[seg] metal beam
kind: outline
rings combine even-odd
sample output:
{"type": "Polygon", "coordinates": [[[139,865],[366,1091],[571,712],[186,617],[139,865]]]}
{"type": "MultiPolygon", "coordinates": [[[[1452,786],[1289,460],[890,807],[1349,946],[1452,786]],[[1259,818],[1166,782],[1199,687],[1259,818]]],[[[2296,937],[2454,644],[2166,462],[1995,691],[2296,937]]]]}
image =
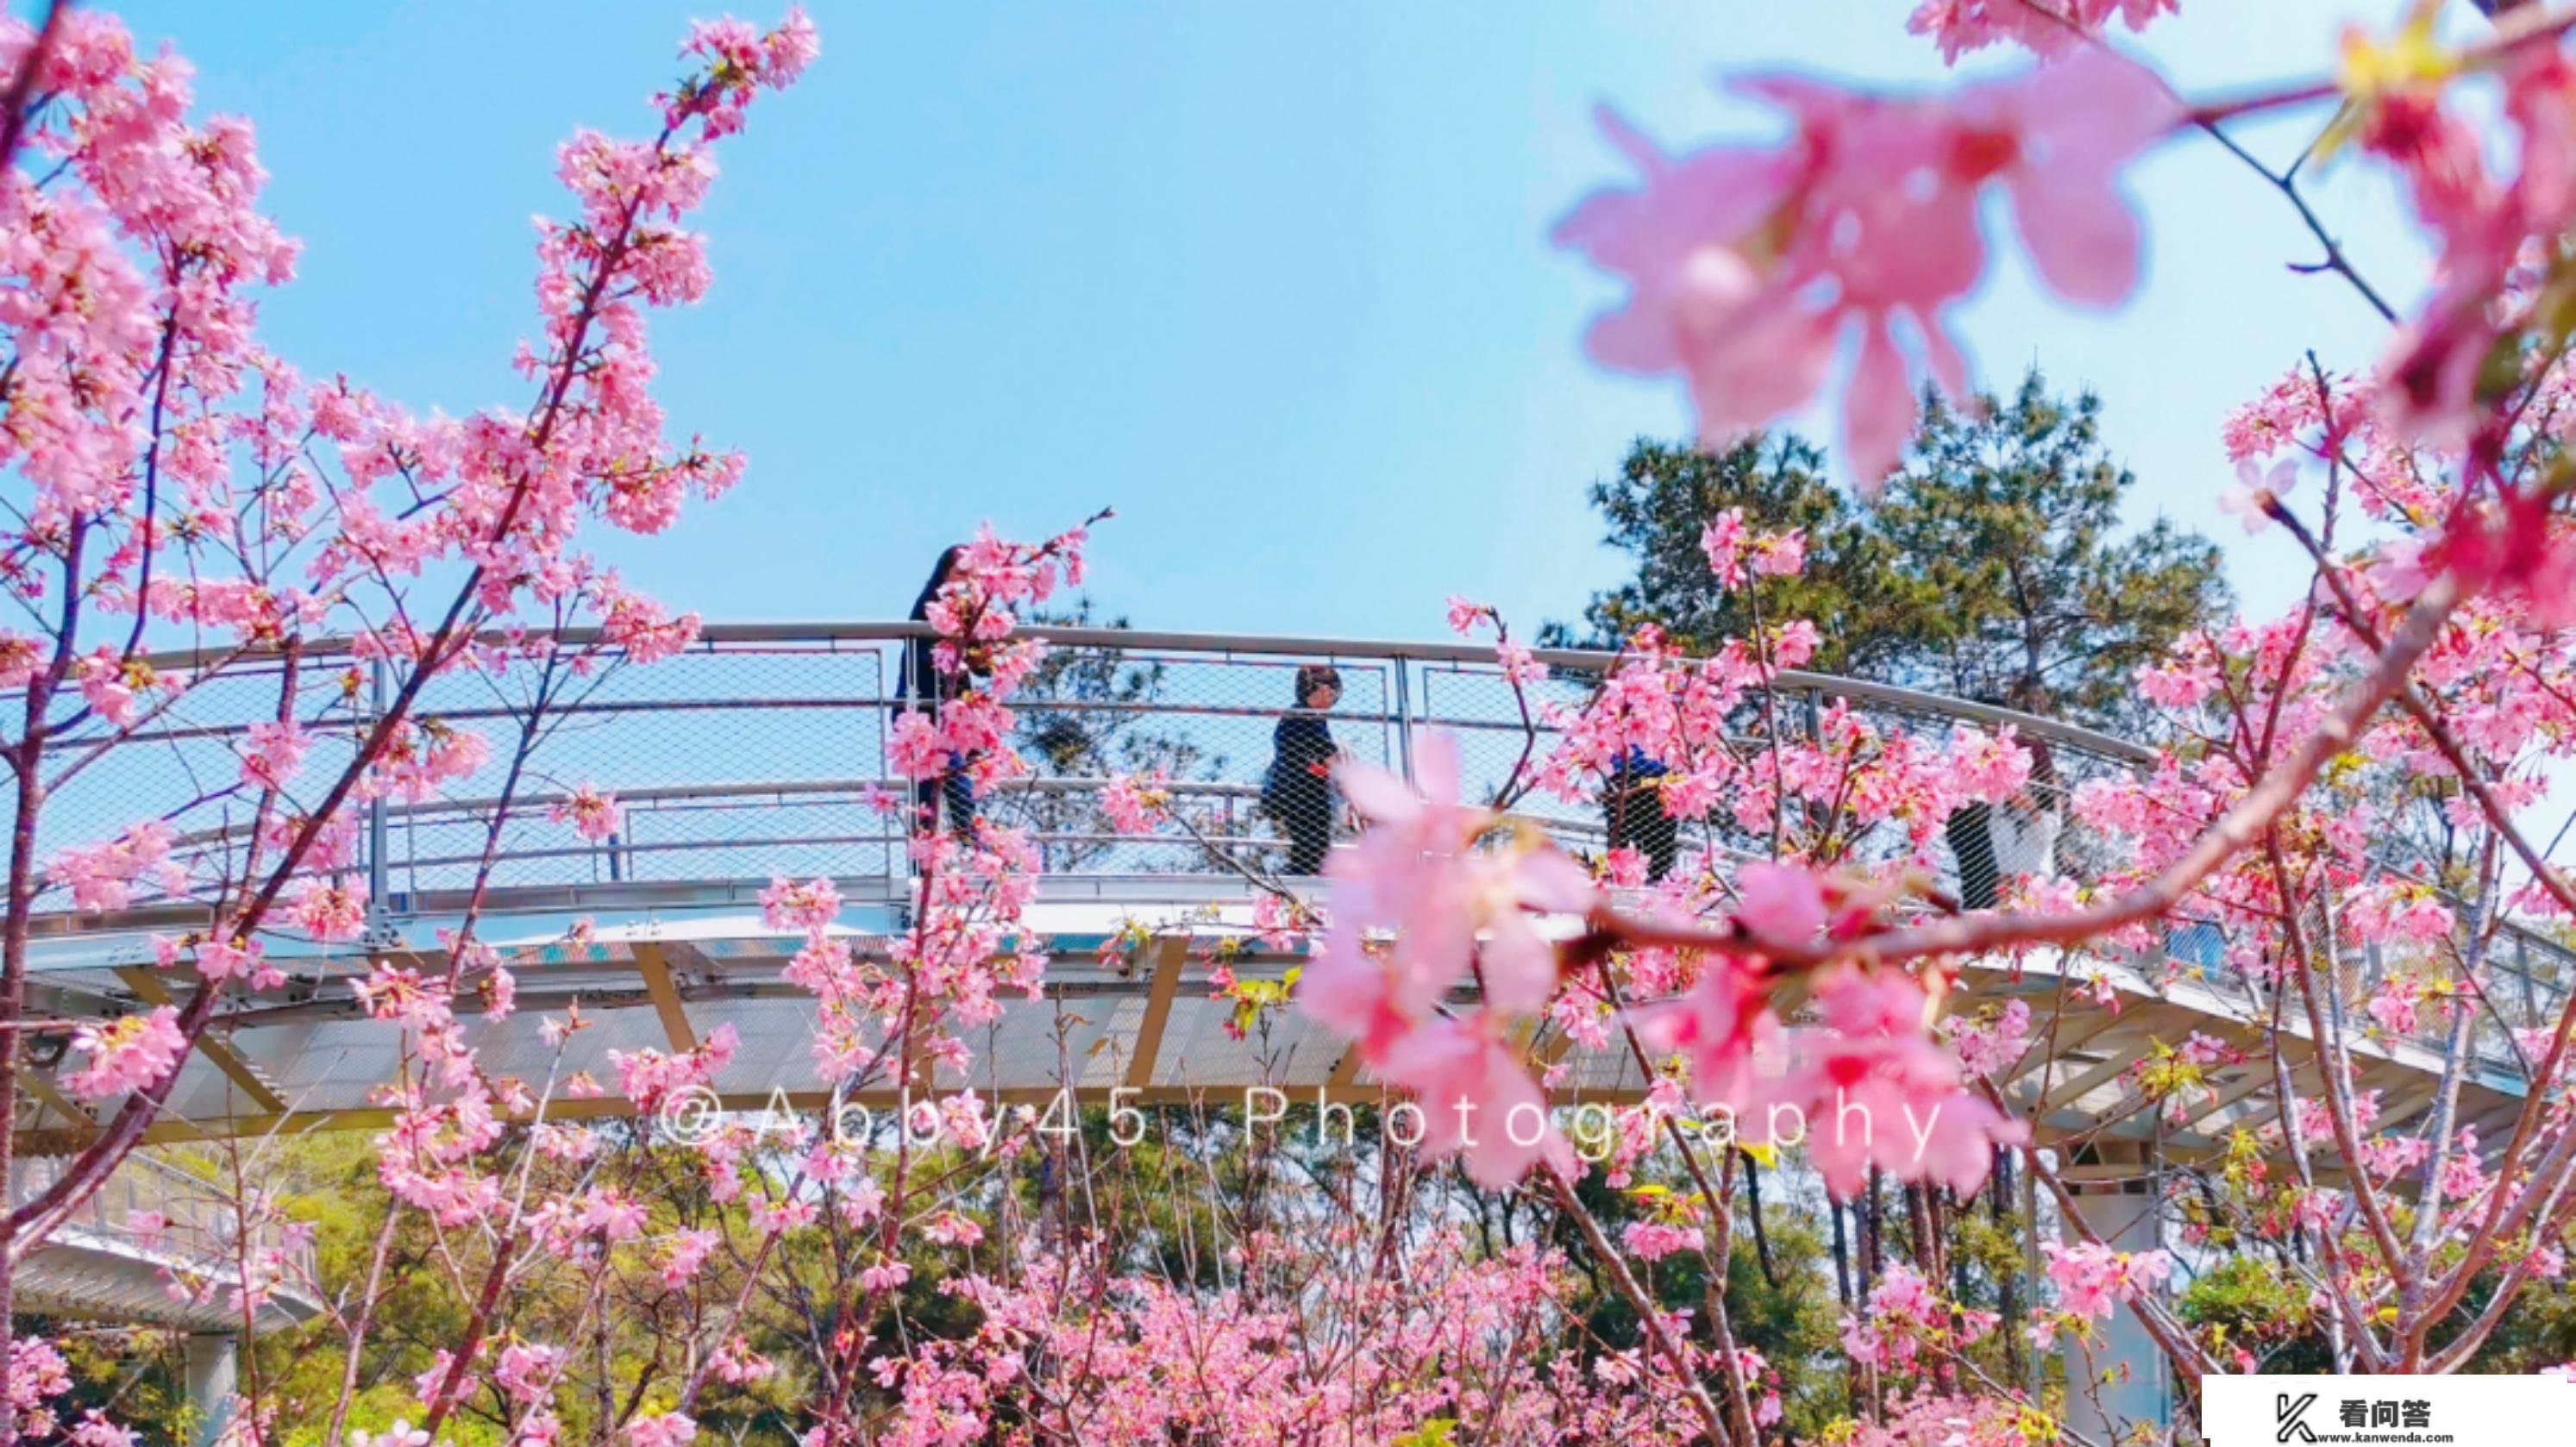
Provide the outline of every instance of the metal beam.
{"type": "MultiPolygon", "coordinates": [[[[2007,1081],[2007,1087],[2017,1085],[2034,1073],[2041,1074],[2038,1115],[2054,1110],[2116,1075],[2138,1056],[2138,1043],[2153,1037],[2153,1033],[2175,1009],[2150,1000],[2116,1013],[2105,1011],[2106,1020],[2095,1021],[2074,1037],[2062,1034],[2054,1049],[2035,1070],[2025,1071],[2007,1081]],[[2078,1046],[2099,1042],[2110,1058],[2072,1079],[2052,1079],[2056,1066],[2078,1046]]],[[[2047,1050],[2044,1042],[2034,1048],[2047,1050]]]]}
{"type": "MultiPolygon", "coordinates": [[[[2005,1078],[2005,1084],[2016,1083],[2049,1062],[2088,1043],[2099,1036],[2132,1021],[2124,1018],[2124,1012],[2100,1006],[2074,1017],[2076,1023],[2071,1030],[2063,1026],[2070,1014],[2062,1004],[2055,1013],[2055,1028],[2049,1030],[2033,1029],[2031,1041],[2005,1078]]],[[[2070,997],[2066,1003],[2080,1003],[2080,997],[2070,997]]]]}
{"type": "MultiPolygon", "coordinates": [[[[288,1109],[286,1102],[242,1054],[210,1028],[199,1031],[194,1048],[227,1077],[264,1112],[283,1113],[288,1109]]],[[[161,981],[147,967],[119,966],[115,972],[141,998],[155,1006],[174,1005],[174,999],[161,981]]]]}
{"type": "Polygon", "coordinates": [[[67,1130],[78,1131],[92,1130],[99,1124],[95,1115],[62,1092],[48,1072],[28,1067],[21,1076],[21,1083],[40,1106],[50,1109],[64,1118],[67,1130]]]}
{"type": "Polygon", "coordinates": [[[643,979],[648,996],[658,1013],[674,1055],[697,1050],[699,1042],[675,982],[666,953],[666,946],[660,942],[638,941],[631,946],[635,965],[643,979]]]}
{"type": "Polygon", "coordinates": [[[2243,1076],[2218,1091],[2211,1101],[2194,1108],[2192,1115],[2181,1124],[2184,1130],[2197,1133],[2199,1127],[2259,1091],[2277,1083],[2277,1073],[2269,1062],[2248,1060],[2243,1076]]]}
{"type": "Polygon", "coordinates": [[[1191,942],[1187,935],[1169,935],[1153,941],[1153,970],[1143,1017],[1134,1042],[1125,1081],[1127,1087],[1142,1089],[1152,1086],[1162,1043],[1191,942]]]}
{"type": "Polygon", "coordinates": [[[2060,1110],[2123,1073],[2135,1062],[2136,1057],[2126,1052],[2115,1052],[2102,1061],[2062,1084],[2042,1097],[2034,1114],[2041,1119],[2060,1110]]]}

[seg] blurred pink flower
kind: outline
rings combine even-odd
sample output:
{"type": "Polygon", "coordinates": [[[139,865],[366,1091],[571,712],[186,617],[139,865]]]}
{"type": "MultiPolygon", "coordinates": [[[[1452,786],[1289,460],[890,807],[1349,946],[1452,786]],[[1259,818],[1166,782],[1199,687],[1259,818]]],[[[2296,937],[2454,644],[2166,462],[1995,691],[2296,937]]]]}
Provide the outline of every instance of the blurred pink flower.
{"type": "Polygon", "coordinates": [[[2117,185],[2118,171],[2179,118],[2177,106],[2151,71],[2096,46],[2049,67],[1930,100],[1870,96],[1795,77],[1757,77],[1737,87],[1790,113],[1795,135],[1776,149],[1719,146],[1671,158],[1615,115],[1602,113],[1604,131],[1640,173],[1641,184],[1587,196],[1556,228],[1554,238],[1630,284],[1627,306],[1594,322],[1586,342],[1596,360],[1620,370],[1684,375],[1705,436],[1730,439],[1810,402],[1847,334],[1860,338],[1842,401],[1845,450],[1860,486],[1873,490],[1897,465],[1916,421],[1918,376],[1927,375],[1955,398],[1968,395],[1967,365],[1945,330],[1940,313],[1975,287],[1987,265],[1977,206],[1987,183],[2003,187],[2042,281],[2066,299],[2101,306],[2127,297],[2138,275],[2140,225],[2117,185]]]}
{"type": "Polygon", "coordinates": [[[1779,944],[1800,945],[1811,943],[1827,922],[1828,914],[1822,887],[1814,875],[1799,867],[1756,861],[1740,867],[1735,878],[1738,895],[1737,918],[1756,939],[1779,944]]]}
{"type": "Polygon", "coordinates": [[[1497,1012],[1486,1010],[1463,1021],[1438,1018],[1406,1034],[1390,1049],[1382,1069],[1387,1079],[1414,1092],[1424,1121],[1419,1149],[1427,1160],[1462,1154],[1468,1174],[1487,1189],[1506,1188],[1542,1161],[1569,1179],[1575,1170],[1572,1149],[1548,1116],[1546,1096],[1519,1063],[1497,1012]]]}
{"type": "Polygon", "coordinates": [[[1478,969],[1488,1002],[1507,1012],[1534,1013],[1545,1005],[1556,983],[1555,945],[1541,932],[1534,909],[1583,914],[1596,902],[1596,889],[1581,867],[1543,841],[1520,836],[1486,848],[1478,843],[1499,821],[1493,811],[1459,804],[1459,762],[1455,738],[1435,732],[1424,739],[1417,755],[1420,793],[1394,774],[1365,765],[1341,764],[1334,773],[1354,808],[1372,824],[1353,848],[1339,852],[1326,864],[1332,887],[1329,925],[1317,954],[1301,980],[1299,999],[1314,1018],[1361,1044],[1364,1058],[1377,1063],[1407,1027],[1428,1018],[1445,995],[1478,969]]]}

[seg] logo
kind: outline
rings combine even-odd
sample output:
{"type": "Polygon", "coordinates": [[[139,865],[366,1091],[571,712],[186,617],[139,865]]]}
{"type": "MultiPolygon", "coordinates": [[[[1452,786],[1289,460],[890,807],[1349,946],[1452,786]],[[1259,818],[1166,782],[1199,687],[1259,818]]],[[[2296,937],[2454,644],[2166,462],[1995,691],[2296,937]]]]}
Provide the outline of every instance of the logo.
{"type": "Polygon", "coordinates": [[[2209,1447],[2528,1447],[2535,1439],[2531,1423],[2576,1420],[2576,1382],[2545,1376],[2439,1376],[2419,1374],[2242,1376],[2210,1374],[2201,1381],[2200,1422],[2209,1447]]]}

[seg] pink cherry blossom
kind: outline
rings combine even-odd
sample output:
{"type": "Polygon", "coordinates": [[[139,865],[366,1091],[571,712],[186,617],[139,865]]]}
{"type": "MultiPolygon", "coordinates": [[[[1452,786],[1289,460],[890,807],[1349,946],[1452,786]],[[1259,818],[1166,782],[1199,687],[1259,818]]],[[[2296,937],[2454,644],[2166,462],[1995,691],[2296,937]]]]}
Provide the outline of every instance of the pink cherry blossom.
{"type": "Polygon", "coordinates": [[[2041,1248],[2047,1259],[2047,1274],[2059,1290],[2061,1308],[2074,1315],[2098,1320],[2109,1318],[2116,1304],[2127,1302],[2162,1285],[2171,1275],[2174,1261],[2162,1249],[2131,1253],[2092,1243],[2065,1245],[2046,1241],[2041,1248]]]}
{"type": "Polygon", "coordinates": [[[1968,374],[1940,314],[1974,287],[1986,265],[1976,199],[1988,182],[2004,187],[2042,279],[2065,298],[2098,306],[2123,299],[2135,284],[2140,246],[2138,222],[2116,185],[2117,172],[2176,121],[2174,102],[2154,76],[2123,58],[2093,48],[2020,78],[1966,87],[1944,101],[1865,96],[1794,78],[1759,78],[1740,87],[1792,115],[1795,137],[1778,150],[1718,147],[1671,159],[1613,115],[1602,120],[1613,142],[1641,172],[1640,188],[1594,193],[1560,223],[1555,239],[1630,283],[1628,306],[1595,322],[1587,342],[1597,361],[1623,370],[1684,375],[1706,436],[1729,439],[1809,402],[1846,334],[1860,337],[1843,402],[1846,453],[1862,486],[1873,489],[1896,465],[1914,427],[1916,375],[1927,371],[1949,393],[1965,396],[1968,374]],[[1921,357],[1911,362],[1899,346],[1900,323],[1921,357]]]}
{"type": "Polygon", "coordinates": [[[120,838],[105,844],[65,850],[46,865],[48,882],[70,888],[73,908],[96,913],[122,909],[131,903],[136,884],[150,882],[165,892],[176,892],[186,885],[186,872],[170,855],[175,843],[175,831],[157,819],[137,825],[120,838]]]}
{"type": "Polygon", "coordinates": [[[1781,944],[1806,944],[1824,929],[1828,916],[1822,885],[1812,873],[1794,866],[1758,862],[1745,865],[1735,875],[1738,895],[1737,919],[1754,938],[1781,944]]]}
{"type": "Polygon", "coordinates": [[[136,722],[145,701],[145,693],[154,681],[148,667],[138,662],[128,665],[110,648],[104,645],[74,664],[73,675],[88,703],[109,725],[123,730],[136,722]]]}
{"type": "Polygon", "coordinates": [[[81,1098],[96,1100],[151,1088],[174,1071],[187,1048],[187,1039],[180,1029],[177,1008],[163,1005],[144,1015],[126,1015],[104,1024],[84,1024],[75,1033],[74,1046],[88,1054],[90,1063],[62,1078],[65,1088],[81,1098]]]}
{"type": "Polygon", "coordinates": [[[1492,811],[1460,804],[1457,742],[1434,732],[1416,749],[1421,792],[1386,771],[1347,762],[1334,770],[1353,807],[1372,823],[1355,848],[1338,852],[1326,865],[1333,889],[1329,929],[1300,983],[1299,998],[1310,1015],[1360,1044],[1365,1058],[1380,1062],[1405,1031],[1428,1020],[1444,995],[1475,973],[1492,1005],[1507,1012],[1533,1013],[1545,1004],[1556,984],[1555,949],[1532,910],[1580,915],[1591,909],[1596,892],[1582,869],[1551,846],[1519,833],[1494,848],[1478,843],[1499,821],[1492,811]],[[1370,937],[1391,930],[1392,944],[1380,948],[1370,937]]]}
{"type": "Polygon", "coordinates": [[[2393,977],[2382,982],[2366,1004],[2369,1015],[2385,1032],[2402,1037],[2415,1035],[2421,1027],[2417,1009],[2422,993],[2417,981],[2393,977]]]}
{"type": "Polygon", "coordinates": [[[549,817],[552,822],[570,825],[579,837],[594,842],[606,842],[616,836],[622,826],[622,809],[614,795],[584,784],[550,806],[549,817]]]}
{"type": "Polygon", "coordinates": [[[2467,1125],[2460,1130],[2458,1139],[2444,1159],[2436,1185],[2442,1199],[2455,1202],[2468,1201],[2482,1194],[2492,1180],[2479,1155],[2476,1127],[2467,1125]]]}
{"type": "Polygon", "coordinates": [[[1702,1240],[1700,1229],[1673,1223],[1642,1220],[1629,1223],[1622,1231],[1622,1243],[1640,1259],[1650,1262],[1659,1260],[1695,1246],[1702,1240]]]}
{"type": "Polygon", "coordinates": [[[1815,987],[1823,1027],[1799,1032],[1790,1044],[1787,1073],[1777,1088],[1779,1097],[1804,1103],[1808,1134],[1807,1148],[1834,1194],[1847,1197],[1859,1188],[1872,1164],[1903,1179],[1940,1180],[1966,1195],[1985,1180],[1996,1146],[2027,1139],[2024,1123],[2007,1119],[1982,1097],[1962,1087],[1957,1064],[1927,1034],[1931,1001],[1919,983],[1899,973],[1843,967],[1828,971],[1815,987]]]}
{"type": "Polygon", "coordinates": [[[1482,1011],[1463,1021],[1438,1019],[1408,1033],[1388,1050],[1382,1070],[1389,1080],[1413,1092],[1424,1122],[1419,1148],[1430,1160],[1460,1154],[1471,1177],[1492,1190],[1517,1182],[1532,1166],[1544,1163],[1561,1175],[1573,1174],[1573,1152],[1549,1116],[1546,1097],[1518,1061],[1494,1012],[1482,1011]]]}
{"type": "Polygon", "coordinates": [[[818,878],[801,884],[778,877],[762,892],[760,898],[765,926],[777,930],[817,930],[830,924],[839,914],[842,902],[831,880],[818,878]]]}
{"type": "Polygon", "coordinates": [[[532,1343],[514,1342],[503,1349],[498,1357],[493,1374],[494,1381],[514,1400],[527,1406],[544,1402],[550,1394],[553,1381],[564,1365],[565,1355],[561,1348],[532,1343]]]}
{"type": "Polygon", "coordinates": [[[1159,769],[1149,778],[1121,776],[1112,779],[1102,792],[1101,807],[1114,827],[1122,834],[1137,835],[1153,834],[1169,817],[1172,800],[1168,770],[1159,769]]]}
{"type": "Polygon", "coordinates": [[[2487,174],[2479,136],[2425,91],[2407,87],[2359,99],[2362,143],[2395,163],[2413,186],[2419,216],[2440,240],[2439,286],[2401,332],[2385,368],[2384,406],[2400,429],[2438,441],[2456,443],[2473,430],[2481,369],[2512,307],[2495,307],[2507,295],[2528,239],[2557,237],[2576,214],[2576,141],[2568,123],[2576,111],[2576,67],[2556,44],[2517,47],[2504,63],[2505,115],[2519,142],[2519,169],[2501,184],[2487,174]]]}
{"type": "Polygon", "coordinates": [[[2248,458],[2236,466],[2237,486],[2221,496],[2218,505],[2221,511],[2238,516],[2247,534],[2259,534],[2271,525],[2271,507],[2287,496],[2296,483],[2298,472],[2295,460],[2286,459],[2265,470],[2248,458]]]}
{"type": "Polygon", "coordinates": [[[333,942],[356,940],[364,931],[370,887],[364,878],[353,875],[330,880],[316,878],[304,882],[285,909],[288,921],[315,940],[333,942]]]}
{"type": "Polygon", "coordinates": [[[98,1409],[87,1409],[80,1422],[74,1425],[67,1437],[74,1447],[136,1447],[142,1438],[135,1429],[111,1421],[102,1416],[98,1409]]]}
{"type": "Polygon", "coordinates": [[[1942,1024],[1963,1069],[1973,1076],[1993,1076],[2022,1057],[2032,1034],[2032,1011],[2028,1001],[2017,998],[2008,1001],[1991,1021],[1960,1014],[1945,1015],[1942,1024]]]}
{"type": "Polygon", "coordinates": [[[1954,780],[1963,795],[1990,803],[2002,803],[2028,784],[2032,767],[2031,753],[2019,742],[2017,727],[2008,724],[1991,734],[1963,725],[1954,727],[1949,747],[1954,780]]]}
{"type": "Polygon", "coordinates": [[[1947,62],[1955,63],[1963,54],[1998,44],[2017,44],[2043,55],[2056,56],[2085,43],[2087,36],[2104,31],[2116,16],[2132,31],[2142,31],[2159,16],[2178,13],[2180,0],[1922,0],[1907,22],[1909,31],[1935,40],[1947,62]]]}
{"type": "Polygon", "coordinates": [[[1719,583],[1731,588],[1743,586],[1750,575],[1791,576],[1803,570],[1806,540],[1802,528],[1775,533],[1754,531],[1746,524],[1742,508],[1730,508],[1717,515],[1704,528],[1700,544],[1719,583]]]}
{"type": "Polygon", "coordinates": [[[218,983],[235,979],[245,980],[254,989],[269,989],[283,983],[284,973],[266,959],[264,942],[257,939],[239,939],[231,941],[204,939],[197,944],[193,953],[193,962],[199,974],[207,980],[218,983]]]}
{"type": "Polygon", "coordinates": [[[34,639],[6,630],[0,630],[0,688],[20,688],[33,678],[46,661],[42,646],[34,639]]]}
{"type": "Polygon", "coordinates": [[[293,721],[253,723],[248,729],[247,744],[242,763],[242,779],[253,788],[276,789],[285,787],[302,768],[311,741],[293,721]]]}
{"type": "Polygon", "coordinates": [[[688,1416],[675,1412],[644,1414],[627,1424],[624,1434],[628,1447],[687,1447],[698,1436],[698,1424],[688,1416]]]}
{"type": "Polygon", "coordinates": [[[2135,681],[2139,695],[2162,708],[2180,710],[2195,708],[2208,699],[2218,686],[2218,680],[2215,669],[2200,665],[2181,663],[2148,666],[2140,669],[2135,681]]]}
{"type": "Polygon", "coordinates": [[[1695,987],[1675,999],[1638,1006],[1629,1013],[1641,1044],[1659,1054],[1680,1052],[1687,1060],[1695,1100],[1706,1106],[1722,1105],[1744,1116],[1759,1116],[1763,1104],[1762,1081],[1781,1072],[1782,1031],[1764,990],[1743,963],[1720,956],[1707,965],[1695,987]]]}

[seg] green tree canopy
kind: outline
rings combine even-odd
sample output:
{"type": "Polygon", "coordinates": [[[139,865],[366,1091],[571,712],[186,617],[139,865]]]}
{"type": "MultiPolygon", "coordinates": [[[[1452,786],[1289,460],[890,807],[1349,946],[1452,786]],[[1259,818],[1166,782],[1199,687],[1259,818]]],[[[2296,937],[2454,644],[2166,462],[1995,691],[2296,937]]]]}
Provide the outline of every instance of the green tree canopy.
{"type": "Polygon", "coordinates": [[[2131,675],[2189,628],[2223,614],[2230,605],[2215,544],[2160,517],[2125,530],[2120,506],[2136,479],[2102,443],[2099,398],[2088,392],[2063,400],[2033,370],[2009,399],[1985,397],[1974,411],[1929,398],[1909,462],[1874,505],[1850,499],[1825,478],[1820,450],[1796,434],[1757,435],[1721,452],[1640,439],[1616,474],[1595,484],[1590,495],[1608,523],[1607,541],[1638,560],[1635,579],[1593,598],[1582,626],[1550,625],[1549,642],[1610,645],[1641,623],[1659,622],[1687,644],[1708,645],[1751,624],[1745,598],[1716,584],[1698,544],[1707,520],[1736,507],[1758,528],[1806,530],[1808,566],[1800,578],[1765,581],[1761,605],[1777,617],[1809,617],[1824,635],[1815,667],[2100,723],[2119,723],[2132,696],[2131,675]]]}

